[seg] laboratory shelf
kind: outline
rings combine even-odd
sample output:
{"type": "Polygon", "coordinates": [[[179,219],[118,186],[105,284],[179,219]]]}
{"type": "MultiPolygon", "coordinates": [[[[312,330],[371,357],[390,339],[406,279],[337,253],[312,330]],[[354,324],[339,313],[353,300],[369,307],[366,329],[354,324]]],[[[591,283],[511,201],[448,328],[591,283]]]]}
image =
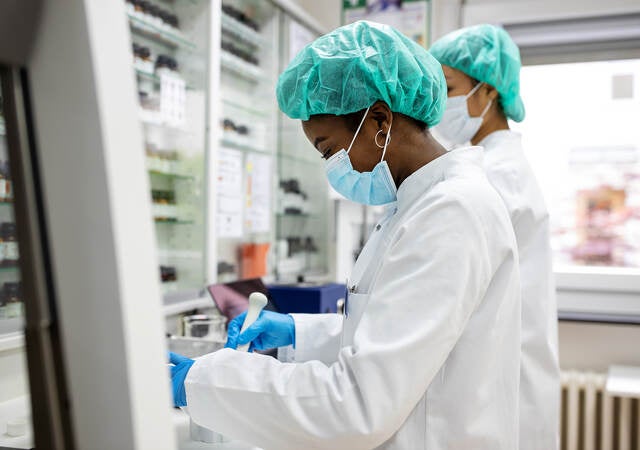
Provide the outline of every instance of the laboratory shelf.
{"type": "Polygon", "coordinates": [[[321,216],[315,214],[301,213],[300,214],[294,213],[277,213],[276,216],[280,219],[288,218],[309,219],[317,219],[321,216]]]}
{"type": "Polygon", "coordinates": [[[0,265],[0,273],[13,272],[14,272],[19,269],[19,264],[15,263],[11,264],[6,264],[0,265]]]}
{"type": "Polygon", "coordinates": [[[220,139],[220,143],[225,146],[231,147],[236,149],[241,150],[251,151],[259,153],[263,153],[271,155],[272,153],[266,149],[259,148],[253,144],[249,141],[242,139],[237,138],[227,135],[222,135],[224,136],[220,139]]]}
{"type": "Polygon", "coordinates": [[[192,225],[195,223],[193,220],[171,219],[158,219],[154,218],[154,222],[157,224],[168,225],[192,225]]]}
{"type": "Polygon", "coordinates": [[[257,82],[266,80],[266,77],[263,71],[259,67],[249,63],[234,55],[224,50],[220,50],[220,61],[223,69],[233,72],[238,75],[251,81],[257,82]]]}
{"type": "Polygon", "coordinates": [[[248,113],[253,115],[258,116],[265,118],[269,118],[271,116],[264,110],[260,110],[244,104],[235,100],[226,98],[222,98],[222,102],[226,105],[248,113]]]}
{"type": "MultiPolygon", "coordinates": [[[[156,85],[160,85],[161,81],[160,77],[152,73],[151,73],[135,68],[135,71],[136,75],[142,79],[152,82],[156,85]]],[[[195,88],[189,83],[185,83],[185,86],[187,90],[192,90],[195,88]]]]}
{"type": "Polygon", "coordinates": [[[135,32],[145,36],[157,42],[173,48],[179,48],[191,51],[195,51],[197,48],[195,44],[187,39],[179,32],[178,32],[163,28],[155,24],[142,19],[130,13],[128,13],[130,28],[135,32]]]}
{"type": "Polygon", "coordinates": [[[259,33],[248,26],[240,22],[224,12],[221,15],[221,22],[222,30],[232,35],[245,43],[258,47],[266,46],[266,41],[259,33]]]}
{"type": "Polygon", "coordinates": [[[181,174],[170,172],[166,172],[154,170],[148,170],[148,173],[151,175],[181,180],[185,180],[194,181],[195,177],[191,175],[181,174]]]}
{"type": "Polygon", "coordinates": [[[214,308],[214,303],[210,297],[202,297],[198,298],[185,300],[170,304],[165,304],[163,307],[165,317],[179,314],[196,309],[209,308],[214,308]]]}
{"type": "Polygon", "coordinates": [[[158,249],[158,255],[159,259],[173,260],[176,259],[199,260],[203,260],[203,252],[199,251],[179,250],[165,249],[158,249]]]}
{"type": "MultiPolygon", "coordinates": [[[[318,153],[318,159],[312,158],[312,156],[306,157],[296,156],[283,153],[280,152],[276,155],[280,158],[298,163],[301,163],[309,165],[319,166],[324,162],[318,153]]],[[[300,151],[305,151],[313,155],[312,150],[308,149],[303,149],[300,151]]]]}
{"type": "Polygon", "coordinates": [[[22,331],[15,331],[24,329],[24,322],[23,318],[13,318],[9,319],[3,318],[0,321],[0,352],[24,347],[24,335],[22,331]]]}
{"type": "Polygon", "coordinates": [[[144,108],[140,108],[141,110],[139,115],[139,119],[144,125],[182,133],[185,134],[193,134],[193,132],[181,126],[165,122],[160,118],[160,112],[145,110],[144,108]]]}

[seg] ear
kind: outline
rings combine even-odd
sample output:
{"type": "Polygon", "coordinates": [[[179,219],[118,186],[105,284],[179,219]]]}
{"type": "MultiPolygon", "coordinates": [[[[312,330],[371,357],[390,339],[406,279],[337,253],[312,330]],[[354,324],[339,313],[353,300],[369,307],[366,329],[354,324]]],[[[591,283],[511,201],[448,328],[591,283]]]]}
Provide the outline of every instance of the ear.
{"type": "Polygon", "coordinates": [[[393,120],[393,113],[385,102],[381,101],[378,101],[372,105],[370,111],[371,118],[376,121],[377,125],[377,130],[381,130],[385,135],[391,127],[393,120]]]}
{"type": "Polygon", "coordinates": [[[498,98],[499,94],[497,90],[492,86],[489,85],[485,83],[483,86],[484,91],[485,89],[485,94],[490,100],[494,100],[494,101],[498,98]]]}

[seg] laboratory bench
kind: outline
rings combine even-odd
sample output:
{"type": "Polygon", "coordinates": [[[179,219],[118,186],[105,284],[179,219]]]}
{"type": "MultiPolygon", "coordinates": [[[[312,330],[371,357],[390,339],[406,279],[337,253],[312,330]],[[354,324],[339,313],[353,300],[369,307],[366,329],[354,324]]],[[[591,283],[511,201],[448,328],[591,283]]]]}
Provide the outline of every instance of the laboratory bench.
{"type": "MultiPolygon", "coordinates": [[[[26,431],[22,436],[12,437],[6,434],[7,426],[8,422],[27,417],[30,415],[30,405],[28,396],[24,396],[4,402],[0,403],[0,447],[5,447],[19,449],[31,449],[33,446],[33,436],[30,424],[28,423],[26,431]]],[[[192,441],[190,437],[190,422],[189,417],[186,413],[179,409],[174,409],[172,413],[172,421],[175,427],[179,450],[211,449],[222,450],[260,450],[259,448],[236,441],[212,444],[192,441]]]]}

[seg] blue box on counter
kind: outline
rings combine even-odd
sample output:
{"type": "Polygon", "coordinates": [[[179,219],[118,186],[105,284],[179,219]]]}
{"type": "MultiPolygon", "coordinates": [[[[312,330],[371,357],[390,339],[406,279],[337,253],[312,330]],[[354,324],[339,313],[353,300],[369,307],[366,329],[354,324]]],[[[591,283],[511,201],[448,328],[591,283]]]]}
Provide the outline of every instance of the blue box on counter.
{"type": "Polygon", "coordinates": [[[268,288],[272,300],[279,312],[284,313],[337,313],[337,301],[345,297],[346,286],[343,284],[331,283],[320,285],[310,285],[306,284],[298,285],[270,285],[268,288]]]}

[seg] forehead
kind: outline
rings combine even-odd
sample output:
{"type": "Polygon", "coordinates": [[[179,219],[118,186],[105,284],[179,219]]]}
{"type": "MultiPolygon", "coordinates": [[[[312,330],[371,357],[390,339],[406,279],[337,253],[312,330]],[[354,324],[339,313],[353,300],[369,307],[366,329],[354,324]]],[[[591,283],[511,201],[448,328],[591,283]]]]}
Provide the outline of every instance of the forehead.
{"type": "Polygon", "coordinates": [[[330,135],[345,128],[344,120],[341,117],[333,115],[318,115],[312,116],[306,121],[302,121],[303,130],[308,137],[315,136],[323,136],[330,135]]]}
{"type": "Polygon", "coordinates": [[[447,83],[452,82],[462,81],[466,81],[471,82],[471,78],[462,72],[449,66],[443,65],[442,67],[447,83]]]}

